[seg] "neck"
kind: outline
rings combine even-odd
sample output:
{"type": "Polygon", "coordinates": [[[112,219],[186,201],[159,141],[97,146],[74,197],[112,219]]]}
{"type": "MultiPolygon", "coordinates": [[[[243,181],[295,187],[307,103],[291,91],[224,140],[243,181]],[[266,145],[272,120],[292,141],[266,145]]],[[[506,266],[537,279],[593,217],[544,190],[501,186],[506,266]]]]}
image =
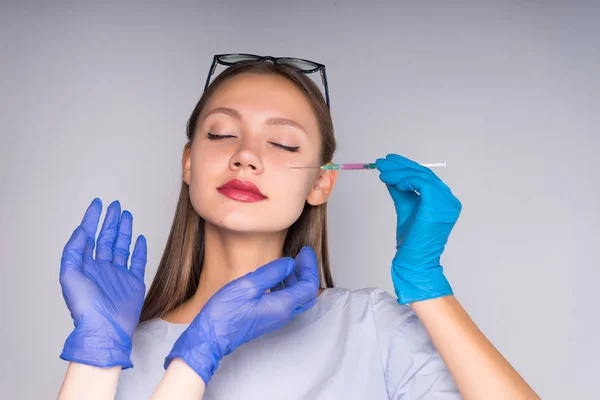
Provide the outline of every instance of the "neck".
{"type": "Polygon", "coordinates": [[[284,243],[287,231],[272,233],[241,233],[224,230],[205,221],[205,239],[203,267],[199,285],[194,295],[190,300],[168,315],[165,319],[170,322],[179,323],[189,323],[199,313],[211,296],[228,283],[282,256],[284,243]]]}
{"type": "Polygon", "coordinates": [[[225,231],[207,222],[205,229],[205,247],[203,267],[199,286],[194,297],[199,298],[208,296],[207,300],[217,291],[226,284],[282,256],[286,232],[281,232],[260,234],[225,231]]]}

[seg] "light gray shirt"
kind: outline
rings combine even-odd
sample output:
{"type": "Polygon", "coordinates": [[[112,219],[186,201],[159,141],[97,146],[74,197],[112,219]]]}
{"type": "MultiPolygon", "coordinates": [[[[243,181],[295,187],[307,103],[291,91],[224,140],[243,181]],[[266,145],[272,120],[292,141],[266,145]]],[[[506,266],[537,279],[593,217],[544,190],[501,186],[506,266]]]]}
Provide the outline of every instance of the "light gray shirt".
{"type": "MultiPolygon", "coordinates": [[[[342,288],[325,289],[314,306],[277,331],[263,335],[241,346],[222,360],[206,389],[204,400],[227,399],[263,400],[268,399],[304,400],[327,399],[361,400],[398,399],[462,399],[452,378],[421,323],[410,307],[399,304],[396,299],[384,290],[369,288],[352,291],[342,288]]],[[[149,399],[164,374],[164,359],[187,325],[168,323],[160,318],[140,324],[134,335],[131,358],[135,367],[121,372],[116,399],[149,399]]]]}

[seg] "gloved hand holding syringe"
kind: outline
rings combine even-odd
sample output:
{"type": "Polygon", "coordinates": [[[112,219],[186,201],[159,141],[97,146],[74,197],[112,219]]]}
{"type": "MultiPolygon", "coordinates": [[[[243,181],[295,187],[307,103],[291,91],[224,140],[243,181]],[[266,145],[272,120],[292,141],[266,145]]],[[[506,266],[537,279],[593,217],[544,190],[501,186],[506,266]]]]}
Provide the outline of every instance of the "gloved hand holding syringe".
{"type": "Polygon", "coordinates": [[[451,191],[429,168],[446,167],[446,162],[436,163],[418,163],[396,154],[390,154],[385,158],[380,158],[374,163],[356,163],[338,164],[330,163],[317,167],[288,167],[292,168],[319,168],[323,170],[370,170],[377,169],[380,173],[379,179],[384,182],[393,200],[397,218],[396,241],[396,253],[392,261],[392,278],[399,303],[406,304],[453,294],[452,288],[444,275],[440,260],[441,256],[451,231],[459,216],[462,206],[460,202],[451,191]]]}

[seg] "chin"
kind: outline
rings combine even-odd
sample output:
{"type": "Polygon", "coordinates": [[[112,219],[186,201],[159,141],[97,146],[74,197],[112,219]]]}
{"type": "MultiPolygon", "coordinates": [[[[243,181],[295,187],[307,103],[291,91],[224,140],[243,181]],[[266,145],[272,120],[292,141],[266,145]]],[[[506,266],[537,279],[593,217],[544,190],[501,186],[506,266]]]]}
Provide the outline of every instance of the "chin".
{"type": "Polygon", "coordinates": [[[273,233],[285,231],[299,218],[302,212],[302,207],[293,207],[294,209],[284,209],[284,207],[278,207],[274,204],[258,203],[245,203],[237,202],[227,199],[192,199],[192,204],[197,213],[208,223],[222,229],[235,232],[246,233],[273,233]]]}
{"type": "Polygon", "coordinates": [[[285,231],[292,225],[295,220],[278,216],[271,213],[267,215],[260,215],[256,212],[250,213],[234,212],[222,213],[224,214],[214,213],[207,213],[207,215],[199,214],[203,219],[209,223],[221,229],[233,232],[244,233],[275,233],[285,231]]]}
{"type": "Polygon", "coordinates": [[[212,212],[199,212],[199,215],[207,222],[219,228],[230,231],[250,233],[251,232],[266,232],[276,230],[275,227],[268,226],[268,222],[255,213],[251,214],[247,212],[232,211],[224,212],[219,212],[213,209],[212,212]]]}

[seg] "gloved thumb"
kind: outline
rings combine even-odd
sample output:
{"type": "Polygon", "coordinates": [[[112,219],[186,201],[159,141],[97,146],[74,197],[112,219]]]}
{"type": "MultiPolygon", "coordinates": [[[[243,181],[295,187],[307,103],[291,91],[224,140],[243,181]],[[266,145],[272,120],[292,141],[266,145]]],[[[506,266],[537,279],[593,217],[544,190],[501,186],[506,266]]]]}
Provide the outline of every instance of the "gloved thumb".
{"type": "Polygon", "coordinates": [[[285,279],[292,271],[295,265],[295,263],[293,259],[289,257],[282,257],[268,263],[260,267],[253,272],[242,278],[248,282],[249,288],[249,294],[251,298],[260,296],[267,290],[272,288],[285,279]]]}

